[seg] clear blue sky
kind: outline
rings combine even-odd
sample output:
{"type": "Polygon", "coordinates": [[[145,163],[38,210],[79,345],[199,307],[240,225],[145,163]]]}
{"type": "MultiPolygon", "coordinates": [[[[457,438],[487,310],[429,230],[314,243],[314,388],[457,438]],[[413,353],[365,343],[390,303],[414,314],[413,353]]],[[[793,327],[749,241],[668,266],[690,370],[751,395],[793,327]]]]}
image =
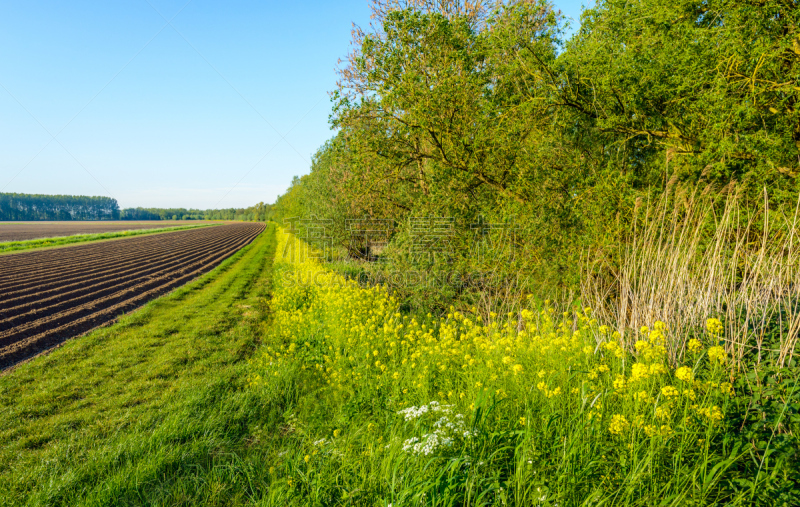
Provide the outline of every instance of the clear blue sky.
{"type": "MultiPolygon", "coordinates": [[[[0,191],[9,192],[114,196],[122,206],[215,208],[249,206],[260,201],[271,202],[287,188],[293,176],[308,173],[312,154],[332,134],[326,121],[331,107],[327,93],[335,87],[337,59],[348,53],[351,22],[368,25],[368,0],[285,2],[184,0],[76,1],[2,2],[0,17],[0,191]]],[[[554,4],[578,22],[582,2],[562,0],[554,4]]]]}

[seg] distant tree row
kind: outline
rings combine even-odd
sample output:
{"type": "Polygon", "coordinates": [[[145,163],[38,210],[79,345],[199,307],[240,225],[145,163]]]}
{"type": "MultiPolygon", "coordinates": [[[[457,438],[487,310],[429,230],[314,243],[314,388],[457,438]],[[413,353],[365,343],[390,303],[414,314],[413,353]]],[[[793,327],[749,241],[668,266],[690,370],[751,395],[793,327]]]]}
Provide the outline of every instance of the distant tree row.
{"type": "Polygon", "coordinates": [[[78,220],[219,220],[246,221],[265,221],[271,206],[262,202],[247,208],[209,209],[205,210],[178,208],[128,208],[121,210],[116,200],[109,197],[95,196],[46,195],[36,194],[0,193],[0,221],[26,221],[49,220],[55,221],[78,220]]]}
{"type": "Polygon", "coordinates": [[[120,210],[117,201],[113,198],[101,196],[42,195],[36,194],[0,193],[0,220],[9,221],[61,220],[115,220],[120,218],[120,210]]]}
{"type": "Polygon", "coordinates": [[[209,209],[205,210],[178,208],[128,208],[121,210],[120,219],[125,220],[224,220],[247,221],[265,221],[270,207],[262,202],[247,208],[209,209]]]}

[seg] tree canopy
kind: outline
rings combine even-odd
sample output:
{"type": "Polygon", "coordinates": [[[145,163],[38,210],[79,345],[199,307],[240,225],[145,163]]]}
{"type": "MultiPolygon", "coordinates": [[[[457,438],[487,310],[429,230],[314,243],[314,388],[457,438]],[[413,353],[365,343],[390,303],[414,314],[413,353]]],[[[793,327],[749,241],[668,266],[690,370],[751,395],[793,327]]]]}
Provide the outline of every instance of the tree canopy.
{"type": "Polygon", "coordinates": [[[352,52],[341,62],[339,84],[332,94],[331,124],[336,134],[315,155],[310,174],[295,180],[290,190],[275,203],[274,217],[311,216],[329,220],[332,235],[343,243],[347,241],[347,220],[367,217],[394,221],[393,245],[409,242],[413,217],[446,217],[453,220],[453,257],[447,262],[469,269],[479,268],[471,251],[477,223],[513,224],[516,261],[502,261],[515,270],[524,262],[530,272],[568,285],[581,251],[620,241],[639,201],[665,195],[678,200],[700,192],[713,198],[735,194],[745,203],[761,202],[765,187],[772,206],[796,205],[800,164],[800,117],[798,112],[800,41],[798,0],[601,0],[583,13],[579,30],[567,38],[563,16],[547,2],[526,0],[499,2],[401,2],[373,1],[373,23],[366,29],[355,27],[352,52]]]}

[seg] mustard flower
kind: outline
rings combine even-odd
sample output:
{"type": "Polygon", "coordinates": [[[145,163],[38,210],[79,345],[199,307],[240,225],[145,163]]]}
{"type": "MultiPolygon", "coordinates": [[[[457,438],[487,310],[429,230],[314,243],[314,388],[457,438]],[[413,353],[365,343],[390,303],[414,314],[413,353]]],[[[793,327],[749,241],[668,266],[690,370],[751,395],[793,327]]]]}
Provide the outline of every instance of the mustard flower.
{"type": "Polygon", "coordinates": [[[708,357],[711,362],[717,362],[724,363],[727,357],[724,348],[721,346],[716,346],[708,348],[708,357]]]}
{"type": "Polygon", "coordinates": [[[693,373],[691,368],[687,366],[682,366],[675,371],[675,376],[682,381],[687,383],[691,383],[693,379],[693,373]]]}
{"type": "Polygon", "coordinates": [[[724,330],[724,327],[719,319],[713,318],[709,318],[706,322],[706,329],[711,335],[718,336],[722,334],[724,330]]]}
{"type": "Polygon", "coordinates": [[[661,391],[662,395],[668,398],[676,397],[680,395],[680,392],[673,386],[671,386],[667,385],[669,386],[664,386],[661,391]]]}
{"type": "Polygon", "coordinates": [[[625,432],[628,428],[630,424],[624,416],[619,414],[612,415],[610,426],[609,424],[609,430],[612,435],[620,435],[625,432]]]}
{"type": "Polygon", "coordinates": [[[694,353],[698,353],[703,349],[702,344],[699,340],[695,339],[690,339],[687,345],[687,349],[691,352],[694,353]]]}

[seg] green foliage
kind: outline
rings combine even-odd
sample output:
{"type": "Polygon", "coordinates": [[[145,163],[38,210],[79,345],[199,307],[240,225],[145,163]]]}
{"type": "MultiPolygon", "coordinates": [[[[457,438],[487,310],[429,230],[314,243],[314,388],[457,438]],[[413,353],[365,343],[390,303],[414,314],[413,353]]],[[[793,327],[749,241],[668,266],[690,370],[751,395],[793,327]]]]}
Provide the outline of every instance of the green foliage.
{"type": "MultiPolygon", "coordinates": [[[[770,0],[755,3],[726,0],[705,2],[653,0],[634,2],[610,0],[584,12],[580,29],[566,40],[560,15],[544,2],[504,2],[477,15],[446,1],[415,9],[379,9],[372,31],[356,33],[353,52],[342,69],[331,118],[337,135],[319,150],[309,175],[297,179],[275,206],[271,216],[278,221],[289,216],[327,218],[334,243],[349,252],[346,219],[393,219],[393,246],[407,245],[413,217],[448,217],[454,219],[452,254],[446,264],[414,267],[444,273],[482,273],[490,266],[499,276],[514,277],[523,272],[529,289],[543,298],[578,289],[581,255],[609,255],[630,234],[637,201],[654,201],[668,191],[678,195],[706,194],[717,200],[736,192],[745,209],[762,202],[765,187],[771,208],[780,213],[796,204],[800,169],[800,114],[797,109],[800,49],[799,15],[794,1],[770,0]],[[514,226],[515,260],[500,256],[478,262],[471,249],[473,227],[482,221],[514,226]]],[[[398,248],[388,248],[383,258],[398,270],[409,269],[398,248]]]]}
{"type": "Polygon", "coordinates": [[[120,213],[120,219],[125,220],[224,220],[247,221],[265,221],[269,213],[270,205],[262,203],[246,208],[212,209],[207,210],[176,208],[125,208],[120,213]]]}

